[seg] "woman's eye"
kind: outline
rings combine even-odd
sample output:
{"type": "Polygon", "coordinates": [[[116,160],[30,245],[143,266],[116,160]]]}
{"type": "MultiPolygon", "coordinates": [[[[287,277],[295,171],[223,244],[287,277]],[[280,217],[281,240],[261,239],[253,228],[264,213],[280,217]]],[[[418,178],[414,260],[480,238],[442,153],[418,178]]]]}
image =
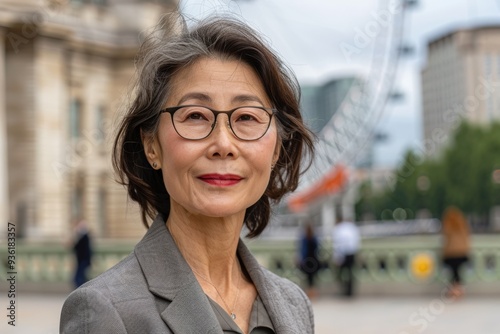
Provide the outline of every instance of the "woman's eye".
{"type": "Polygon", "coordinates": [[[190,114],[189,114],[187,118],[188,119],[197,120],[201,120],[206,119],[202,113],[198,113],[194,112],[190,114]]]}
{"type": "Polygon", "coordinates": [[[243,114],[245,115],[240,115],[237,120],[238,121],[254,121],[255,119],[255,117],[251,115],[247,114],[243,114]]]}

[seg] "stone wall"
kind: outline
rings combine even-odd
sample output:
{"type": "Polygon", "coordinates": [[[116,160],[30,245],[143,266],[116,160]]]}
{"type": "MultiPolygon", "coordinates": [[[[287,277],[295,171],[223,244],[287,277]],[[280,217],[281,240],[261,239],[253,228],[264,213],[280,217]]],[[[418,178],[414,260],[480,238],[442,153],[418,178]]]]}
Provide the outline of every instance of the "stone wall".
{"type": "Polygon", "coordinates": [[[8,220],[16,223],[19,236],[35,239],[63,240],[69,238],[72,230],[72,221],[77,217],[85,217],[96,237],[138,239],[144,232],[137,205],[129,201],[125,189],[116,183],[111,164],[111,150],[117,123],[127,103],[131,80],[134,75],[134,60],[144,28],[155,26],[160,15],[176,9],[177,1],[138,1],[108,1],[107,5],[79,4],[68,1],[7,1],[0,4],[0,26],[6,38],[0,38],[6,50],[0,49],[5,59],[5,102],[5,112],[0,109],[6,121],[8,189],[7,193],[9,205],[8,220]]]}

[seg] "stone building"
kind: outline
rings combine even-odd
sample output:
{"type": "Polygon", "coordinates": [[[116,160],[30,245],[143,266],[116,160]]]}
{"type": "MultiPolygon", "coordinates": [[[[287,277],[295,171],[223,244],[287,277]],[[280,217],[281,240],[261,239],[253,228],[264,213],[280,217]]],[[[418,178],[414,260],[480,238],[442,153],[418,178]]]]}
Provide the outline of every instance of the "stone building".
{"type": "Polygon", "coordinates": [[[59,239],[70,234],[72,218],[81,216],[87,219],[94,233],[105,238],[135,238],[144,232],[136,206],[128,200],[124,189],[114,181],[110,151],[119,111],[127,102],[126,96],[134,73],[134,60],[143,31],[154,26],[161,14],[178,10],[178,0],[54,0],[50,1],[32,0],[0,0],[0,197],[2,221],[16,222],[18,235],[31,239],[59,239]]]}
{"type": "Polygon", "coordinates": [[[487,124],[492,121],[500,119],[500,92],[498,84],[500,80],[500,25],[482,25],[463,28],[453,29],[430,40],[428,44],[428,52],[426,64],[422,71],[423,118],[424,142],[426,153],[430,155],[437,155],[445,145],[450,134],[458,125],[462,119],[481,124],[487,124]]]}

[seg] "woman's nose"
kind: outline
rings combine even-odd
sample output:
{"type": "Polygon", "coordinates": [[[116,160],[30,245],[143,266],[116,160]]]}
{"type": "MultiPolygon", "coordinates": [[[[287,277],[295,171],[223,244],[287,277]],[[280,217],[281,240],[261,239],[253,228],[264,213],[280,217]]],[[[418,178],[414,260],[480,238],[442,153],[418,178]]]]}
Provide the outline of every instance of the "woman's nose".
{"type": "Polygon", "coordinates": [[[210,146],[209,153],[212,156],[222,157],[233,156],[237,154],[237,150],[235,146],[235,142],[237,139],[234,135],[232,131],[228,120],[226,115],[226,118],[222,118],[218,117],[214,126],[213,132],[211,135],[212,145],[210,146]]]}
{"type": "Polygon", "coordinates": [[[215,120],[214,128],[213,131],[212,136],[213,134],[222,132],[233,137],[235,137],[230,125],[229,121],[228,116],[223,114],[219,114],[215,120]]]}

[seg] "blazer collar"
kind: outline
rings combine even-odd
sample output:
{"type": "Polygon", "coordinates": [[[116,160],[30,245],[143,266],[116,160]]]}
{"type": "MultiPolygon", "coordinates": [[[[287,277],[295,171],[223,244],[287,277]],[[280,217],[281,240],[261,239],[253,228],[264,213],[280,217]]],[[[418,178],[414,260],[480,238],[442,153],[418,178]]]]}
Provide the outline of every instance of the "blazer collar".
{"type": "Polygon", "coordinates": [[[283,293],[276,281],[278,277],[265,270],[261,266],[250,252],[240,238],[238,246],[238,254],[244,266],[249,274],[268,313],[277,334],[283,333],[292,334],[301,334],[300,329],[300,324],[297,323],[298,320],[293,311],[296,307],[283,298],[283,293]]]}
{"type": "MultiPolygon", "coordinates": [[[[160,315],[174,333],[184,333],[190,329],[202,334],[201,329],[205,329],[205,333],[221,333],[220,325],[204,292],[198,283],[191,269],[183,257],[165,224],[166,219],[162,215],[158,215],[143,238],[136,246],[134,251],[146,279],[150,292],[171,302],[160,315]]],[[[242,241],[240,239],[237,251],[243,265],[249,274],[264,304],[277,333],[298,333],[296,324],[297,320],[293,311],[295,307],[283,298],[281,290],[273,276],[262,268],[242,241]]]]}
{"type": "Polygon", "coordinates": [[[136,246],[134,251],[146,279],[150,292],[159,297],[171,301],[161,313],[161,317],[174,333],[185,333],[190,331],[201,333],[221,333],[220,326],[214,314],[206,296],[187,263],[180,252],[165,224],[165,220],[162,215],[158,215],[144,237],[136,246]]]}

